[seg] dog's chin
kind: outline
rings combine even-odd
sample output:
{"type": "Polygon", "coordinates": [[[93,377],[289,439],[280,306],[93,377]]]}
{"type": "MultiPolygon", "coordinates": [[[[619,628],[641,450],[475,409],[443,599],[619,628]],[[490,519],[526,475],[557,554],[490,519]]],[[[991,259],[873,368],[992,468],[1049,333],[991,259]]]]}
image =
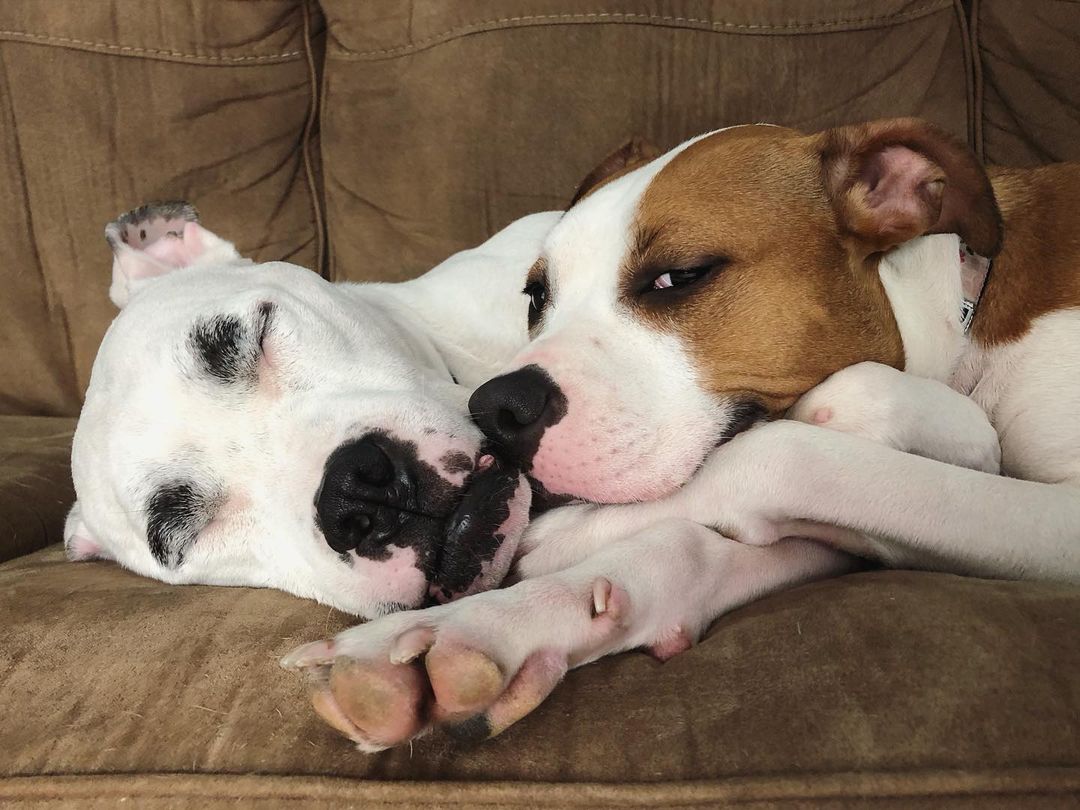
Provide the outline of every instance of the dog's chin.
{"type": "Polygon", "coordinates": [[[527,481],[515,465],[490,455],[490,464],[473,472],[465,484],[458,504],[446,520],[443,541],[438,552],[430,590],[435,601],[444,602],[497,587],[508,572],[519,541],[528,522],[531,491],[527,481]]]}

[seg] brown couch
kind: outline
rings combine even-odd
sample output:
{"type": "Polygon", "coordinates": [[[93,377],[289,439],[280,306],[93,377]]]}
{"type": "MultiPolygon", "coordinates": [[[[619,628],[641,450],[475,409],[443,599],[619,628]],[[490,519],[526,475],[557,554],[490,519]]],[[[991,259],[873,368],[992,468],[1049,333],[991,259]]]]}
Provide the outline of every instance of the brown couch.
{"type": "Polygon", "coordinates": [[[58,542],[72,493],[67,463],[71,433],[97,345],[113,314],[102,225],[122,210],[153,197],[195,200],[208,224],[258,259],[290,258],[332,279],[407,279],[527,212],[560,206],[596,160],[632,133],[669,146],[694,133],[730,123],[764,119],[809,129],[885,115],[920,114],[965,138],[989,161],[1022,164],[1080,157],[1080,4],[1063,0],[596,0],[575,3],[556,0],[169,0],[2,0],[0,21],[0,560],[0,805],[51,807],[385,806],[861,806],[869,797],[894,807],[1075,806],[1080,799],[1080,589],[905,572],[862,573],[772,596],[722,618],[698,647],[662,665],[641,654],[621,655],[572,673],[545,706],[492,742],[462,748],[437,734],[404,749],[369,757],[355,752],[308,710],[301,684],[277,667],[276,658],[298,643],[348,626],[349,616],[274,591],[165,586],[103,563],[67,564],[58,542]]]}

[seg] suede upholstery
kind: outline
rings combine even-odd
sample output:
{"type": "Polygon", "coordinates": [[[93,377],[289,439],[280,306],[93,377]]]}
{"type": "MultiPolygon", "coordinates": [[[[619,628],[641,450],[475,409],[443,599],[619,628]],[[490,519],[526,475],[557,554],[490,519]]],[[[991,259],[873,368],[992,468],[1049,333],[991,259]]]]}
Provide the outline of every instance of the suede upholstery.
{"type": "Polygon", "coordinates": [[[308,33],[314,24],[307,6],[293,1],[158,3],[151,14],[143,0],[79,3],[6,0],[0,8],[0,205],[6,215],[0,229],[0,267],[4,268],[5,351],[0,352],[0,412],[75,416],[88,380],[96,348],[115,311],[107,296],[109,263],[102,240],[103,224],[142,200],[179,198],[196,200],[205,219],[235,238],[244,252],[263,260],[285,258],[314,267],[319,260],[320,229],[316,227],[313,186],[305,161],[305,129],[314,110],[314,84],[308,33]]]}
{"type": "Polygon", "coordinates": [[[322,138],[332,279],[362,280],[411,277],[528,212],[563,207],[581,179],[605,155],[632,135],[641,135],[665,149],[709,128],[764,120],[812,130],[854,120],[901,114],[920,115],[967,137],[969,72],[963,15],[951,0],[844,0],[840,2],[681,2],[631,3],[603,0],[588,5],[560,0],[486,0],[465,3],[326,0],[322,4],[331,34],[326,53],[322,138]]]}
{"type": "Polygon", "coordinates": [[[415,807],[625,806],[856,807],[1071,807],[1080,801],[1080,590],[1066,586],[988,581],[912,572],[866,572],[777,594],[721,618],[700,645],[662,665],[639,652],[614,657],[571,673],[542,708],[492,742],[464,748],[435,733],[404,750],[359,755],[309,710],[302,685],[275,663],[292,646],[349,626],[350,616],[270,590],[167,586],[104,563],[68,563],[58,543],[73,495],[68,467],[71,433],[97,345],[114,312],[107,298],[110,260],[100,228],[118,212],[153,197],[185,197],[197,203],[207,223],[257,259],[288,258],[338,281],[409,278],[526,212],[563,206],[583,173],[626,137],[638,133],[665,147],[700,131],[751,119],[811,128],[885,115],[923,114],[999,163],[1028,164],[1080,156],[1080,2],[992,0],[596,0],[588,5],[554,0],[191,0],[187,2],[4,0],[0,16],[0,492],[0,805],[24,807],[415,807]]]}

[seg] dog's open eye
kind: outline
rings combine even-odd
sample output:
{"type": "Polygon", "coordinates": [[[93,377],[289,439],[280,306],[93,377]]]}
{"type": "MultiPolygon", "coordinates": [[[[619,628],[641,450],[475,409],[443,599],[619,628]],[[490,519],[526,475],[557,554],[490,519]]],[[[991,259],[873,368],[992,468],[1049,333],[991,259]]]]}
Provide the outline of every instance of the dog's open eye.
{"type": "Polygon", "coordinates": [[[542,281],[532,281],[525,286],[523,293],[528,296],[530,300],[528,316],[528,324],[530,329],[534,327],[539,320],[547,301],[547,287],[542,281]]]}
{"type": "Polygon", "coordinates": [[[711,264],[695,267],[670,270],[654,278],[648,290],[654,291],[687,286],[699,281],[719,266],[711,264]]]}

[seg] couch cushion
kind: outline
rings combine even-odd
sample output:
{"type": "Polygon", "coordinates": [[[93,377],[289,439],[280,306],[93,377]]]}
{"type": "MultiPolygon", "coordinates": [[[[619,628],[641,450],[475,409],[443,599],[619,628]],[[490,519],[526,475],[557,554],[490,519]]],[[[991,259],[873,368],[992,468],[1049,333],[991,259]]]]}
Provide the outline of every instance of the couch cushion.
{"type": "Polygon", "coordinates": [[[73,486],[70,471],[70,450],[75,421],[67,418],[0,416],[0,562],[40,549],[61,540],[65,516],[74,500],[73,486]]]}
{"type": "Polygon", "coordinates": [[[598,0],[587,7],[561,0],[479,0],[470,3],[416,2],[409,0],[323,0],[329,30],[321,129],[333,279],[402,279],[418,274],[454,251],[476,243],[525,212],[563,207],[584,175],[629,135],[642,135],[667,148],[694,134],[730,124],[769,121],[814,130],[834,124],[885,116],[921,114],[963,137],[968,136],[968,57],[960,0],[788,0],[766,3],[748,0],[598,0]]]}
{"type": "Polygon", "coordinates": [[[0,233],[0,267],[4,272],[3,318],[4,350],[0,355],[0,413],[73,414],[77,411],[100,337],[115,313],[107,297],[111,259],[102,237],[103,226],[120,212],[152,199],[184,197],[198,205],[209,227],[238,242],[242,252],[264,259],[290,258],[308,266],[317,262],[319,232],[302,149],[315,93],[306,32],[321,24],[310,20],[305,0],[267,0],[251,3],[210,0],[148,5],[142,0],[81,3],[43,3],[38,0],[5,0],[0,5],[0,233]]]}
{"type": "Polygon", "coordinates": [[[984,157],[990,162],[1005,165],[1033,165],[1060,160],[1080,160],[1080,2],[1056,0],[1027,0],[1023,4],[1010,0],[977,0],[973,12],[973,28],[982,75],[981,122],[984,157]]]}
{"type": "Polygon", "coordinates": [[[619,785],[647,785],[653,801],[696,798],[700,805],[727,798],[850,798],[876,794],[943,799],[1017,794],[1053,796],[1080,786],[1080,593],[1077,588],[986,581],[908,572],[864,573],[804,587],[754,603],[720,620],[702,644],[662,665],[639,652],[614,657],[572,673],[545,706],[500,737],[475,747],[458,747],[438,733],[409,747],[372,756],[361,755],[312,715],[298,679],[278,668],[275,660],[294,645],[344,628],[351,620],[336,611],[269,590],[166,586],[105,563],[68,563],[55,547],[0,566],[0,613],[6,617],[0,649],[0,716],[5,717],[0,775],[143,775],[132,779],[9,782],[0,785],[0,799],[77,795],[153,795],[145,775],[175,773],[205,776],[162,781],[161,790],[202,801],[270,789],[204,775],[257,773],[294,777],[274,783],[286,794],[310,798],[461,803],[485,801],[528,804],[561,781],[616,786],[595,800],[620,804],[619,785]],[[371,783],[404,780],[479,783],[432,789],[371,783]],[[503,782],[502,793],[484,782],[503,782]]]}

